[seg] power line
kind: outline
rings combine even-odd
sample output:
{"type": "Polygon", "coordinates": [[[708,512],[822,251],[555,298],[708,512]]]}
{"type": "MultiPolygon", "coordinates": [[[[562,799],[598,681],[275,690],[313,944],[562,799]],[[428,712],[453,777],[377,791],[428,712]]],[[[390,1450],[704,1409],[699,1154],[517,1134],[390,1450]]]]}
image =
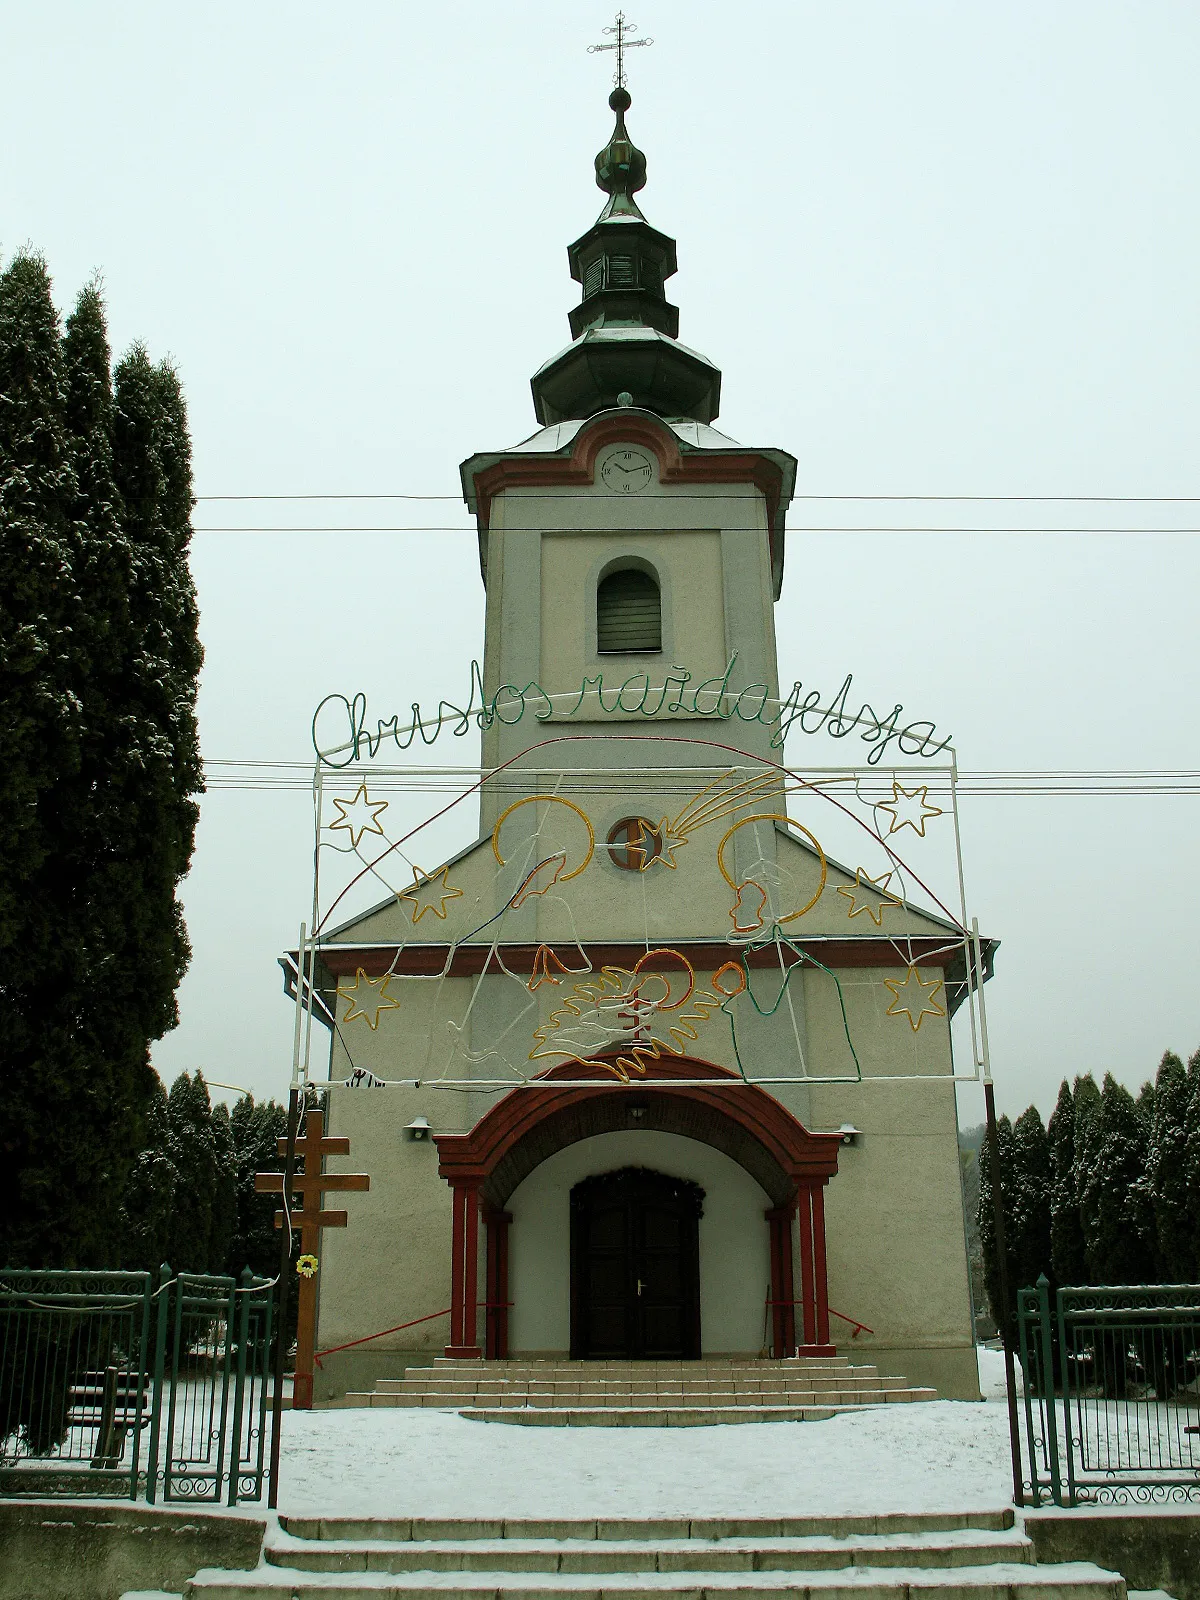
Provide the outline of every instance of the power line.
{"type": "MultiPolygon", "coordinates": [[[[795,494],[792,501],[863,503],[1018,503],[1033,504],[1054,503],[1087,504],[1200,504],[1200,496],[1068,495],[948,495],[885,494],[870,495],[795,494]]],[[[392,492],[365,493],[334,492],[330,493],[263,494],[217,494],[196,496],[197,502],[314,501],[462,501],[462,494],[423,494],[392,492]]],[[[712,496],[691,495],[672,489],[672,500],[708,498],[712,496]]],[[[569,494],[550,495],[539,492],[538,499],[575,499],[578,491],[569,494]]],[[[753,500],[757,494],[739,497],[753,500]]],[[[738,498],[724,493],[720,498],[738,498]]]]}
{"type": "MultiPolygon", "coordinates": [[[[1194,535],[1200,532],[1197,526],[1169,527],[1110,527],[1078,526],[1058,528],[975,525],[931,526],[897,525],[792,525],[788,528],[791,533],[890,534],[940,534],[1077,535],[1194,535]]],[[[453,533],[476,534],[474,525],[199,525],[192,528],[194,533],[453,533]]],[[[556,531],[551,528],[519,528],[505,525],[503,531],[509,533],[541,533],[556,531]]]]}

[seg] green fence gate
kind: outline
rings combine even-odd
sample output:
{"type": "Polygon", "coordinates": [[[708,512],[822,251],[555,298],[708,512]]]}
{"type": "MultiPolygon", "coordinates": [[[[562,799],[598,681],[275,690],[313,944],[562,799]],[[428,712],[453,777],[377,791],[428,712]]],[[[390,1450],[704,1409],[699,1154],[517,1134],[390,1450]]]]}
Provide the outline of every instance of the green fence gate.
{"type": "Polygon", "coordinates": [[[6,1493],[97,1495],[229,1504],[261,1498],[267,1473],[267,1418],[271,1383],[272,1283],[245,1271],[240,1279],[172,1273],[164,1265],[156,1288],[147,1273],[0,1272],[0,1488],[6,1493]]]}
{"type": "Polygon", "coordinates": [[[1035,1287],[1021,1290],[1018,1297],[1019,1353],[1024,1392],[1021,1407],[1029,1470],[1023,1486],[1030,1505],[1200,1502],[1200,1285],[1091,1286],[1059,1289],[1052,1298],[1044,1275],[1035,1287]]]}

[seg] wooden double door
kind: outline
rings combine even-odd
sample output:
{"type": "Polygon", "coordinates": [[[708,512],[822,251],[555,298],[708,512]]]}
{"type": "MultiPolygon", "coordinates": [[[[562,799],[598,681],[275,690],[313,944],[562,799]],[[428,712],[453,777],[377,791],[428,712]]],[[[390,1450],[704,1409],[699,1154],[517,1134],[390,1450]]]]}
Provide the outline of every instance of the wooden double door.
{"type": "Polygon", "coordinates": [[[705,1192],[696,1184],[642,1168],[628,1168],[584,1180],[571,1191],[571,1356],[576,1359],[697,1359],[701,1351],[698,1228],[705,1192]]]}

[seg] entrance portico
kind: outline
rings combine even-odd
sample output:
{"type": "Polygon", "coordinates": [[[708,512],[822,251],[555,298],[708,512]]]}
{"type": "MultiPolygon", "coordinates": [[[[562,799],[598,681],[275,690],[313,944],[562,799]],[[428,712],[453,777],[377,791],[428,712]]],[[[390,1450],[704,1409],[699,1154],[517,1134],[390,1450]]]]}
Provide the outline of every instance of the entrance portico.
{"type": "Polygon", "coordinates": [[[505,1359],[508,1354],[510,1196],[535,1168],[562,1149],[599,1134],[638,1130],[676,1134],[724,1153],[754,1179],[772,1203],[763,1210],[769,1238],[771,1344],[776,1357],[829,1352],[823,1188],[836,1171],[840,1140],[837,1134],[811,1134],[778,1100],[722,1067],[694,1058],[678,1057],[654,1063],[645,1079],[628,1085],[614,1083],[602,1061],[559,1065],[533,1086],[515,1089],[486,1113],[469,1133],[436,1135],[440,1174],[452,1189],[450,1357],[505,1359]],[[480,1211],[486,1230],[485,1345],[479,1345],[478,1264],[480,1211]],[[793,1254],[793,1221],[798,1216],[799,1284],[793,1254]]]}

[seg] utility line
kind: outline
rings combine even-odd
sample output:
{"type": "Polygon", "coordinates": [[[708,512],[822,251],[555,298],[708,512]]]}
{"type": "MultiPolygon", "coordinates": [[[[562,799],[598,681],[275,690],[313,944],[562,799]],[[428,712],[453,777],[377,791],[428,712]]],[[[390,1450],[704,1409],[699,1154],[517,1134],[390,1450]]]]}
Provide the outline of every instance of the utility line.
{"type": "MultiPolygon", "coordinates": [[[[1058,528],[976,525],[934,526],[890,525],[791,525],[788,531],[794,534],[814,533],[869,534],[958,534],[1067,535],[1194,535],[1200,532],[1200,527],[1108,527],[1078,526],[1058,528]]],[[[471,525],[200,525],[193,527],[193,533],[459,533],[473,535],[478,531],[471,525]]],[[[519,528],[505,525],[502,531],[509,533],[537,533],[554,532],[553,527],[519,528]]]]}
{"type": "MultiPolygon", "coordinates": [[[[872,495],[795,494],[792,501],[863,503],[1015,503],[1033,504],[1052,503],[1085,504],[1200,504],[1200,496],[1066,495],[948,495],[884,494],[872,495]]],[[[197,502],[313,501],[462,501],[462,494],[426,494],[382,492],[372,493],[223,494],[198,495],[197,502]]],[[[538,499],[576,499],[579,491],[568,494],[544,494],[539,491],[538,499]]],[[[671,489],[671,500],[710,498],[671,489]]],[[[758,499],[758,493],[740,496],[722,494],[720,498],[758,499]]]]}

